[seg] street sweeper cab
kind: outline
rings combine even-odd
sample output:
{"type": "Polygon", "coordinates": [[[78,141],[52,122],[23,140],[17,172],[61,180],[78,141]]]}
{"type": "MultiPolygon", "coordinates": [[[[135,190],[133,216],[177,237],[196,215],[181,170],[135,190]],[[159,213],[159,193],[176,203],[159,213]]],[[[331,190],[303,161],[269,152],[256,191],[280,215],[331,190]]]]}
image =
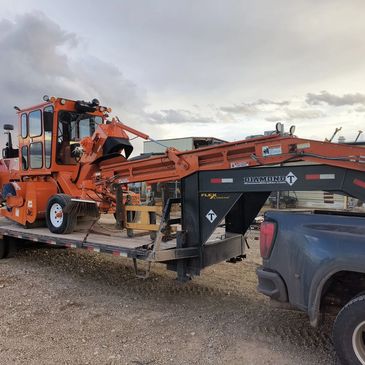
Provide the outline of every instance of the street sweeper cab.
{"type": "MultiPolygon", "coordinates": [[[[7,124],[3,127],[8,138],[6,145],[2,152],[3,159],[0,165],[0,174],[3,205],[0,214],[25,226],[41,225],[45,220],[50,230],[56,233],[66,233],[72,231],[77,217],[65,219],[63,209],[66,205],[72,205],[71,200],[78,206],[76,215],[82,215],[88,213],[92,216],[98,214],[99,210],[95,202],[101,200],[96,198],[94,191],[85,193],[83,183],[86,176],[91,174],[95,169],[92,164],[98,161],[116,157],[120,160],[126,160],[133,150],[127,134],[114,123],[106,120],[111,109],[100,105],[98,100],[94,99],[90,102],[71,100],[44,96],[44,103],[28,108],[21,109],[16,107],[18,118],[18,148],[13,147],[11,132],[14,126],[7,124]],[[80,161],[85,149],[88,151],[88,161],[80,161]],[[84,212],[80,211],[83,201],[92,201],[91,205],[84,203],[84,212]],[[82,168],[86,163],[89,167],[81,173],[82,168]],[[76,199],[81,200],[77,204],[76,199]]],[[[113,210],[113,204],[105,204],[104,211],[113,210]]]]}

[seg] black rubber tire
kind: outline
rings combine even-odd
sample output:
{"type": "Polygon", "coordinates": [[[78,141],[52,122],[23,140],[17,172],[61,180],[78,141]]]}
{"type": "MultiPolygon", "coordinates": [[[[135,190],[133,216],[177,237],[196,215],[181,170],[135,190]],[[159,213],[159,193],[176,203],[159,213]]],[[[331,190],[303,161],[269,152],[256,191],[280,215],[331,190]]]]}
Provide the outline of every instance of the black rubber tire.
{"type": "MultiPolygon", "coordinates": [[[[130,223],[134,221],[136,214],[136,212],[132,211],[127,211],[127,222],[131,222],[130,223]]],[[[127,229],[127,235],[129,238],[133,238],[134,236],[134,230],[132,229],[127,229]]],[[[117,221],[116,213],[113,213],[114,217],[116,220],[117,221]]]]}
{"type": "MultiPolygon", "coordinates": [[[[136,212],[130,211],[128,212],[127,213],[127,221],[129,222],[133,222],[133,221],[135,217],[136,212]],[[128,214],[132,213],[131,214],[131,215],[128,214]]],[[[115,219],[116,221],[117,219],[116,213],[113,213],[113,215],[115,219]]]]}
{"type": "MultiPolygon", "coordinates": [[[[360,346],[363,359],[360,361],[356,354],[353,344],[353,335],[356,329],[361,323],[365,322],[365,295],[361,295],[354,298],[341,309],[336,318],[333,328],[333,342],[339,359],[343,365],[362,365],[365,361],[365,353],[362,346],[360,346]]],[[[365,333],[362,336],[365,348],[365,333]]]]}
{"type": "Polygon", "coordinates": [[[46,222],[47,226],[52,233],[63,234],[68,234],[73,232],[77,222],[77,218],[76,214],[63,213],[63,220],[62,224],[58,227],[54,226],[51,221],[50,216],[51,208],[53,204],[58,203],[62,209],[71,202],[71,196],[64,194],[56,194],[50,198],[47,205],[46,216],[46,222]]]}
{"type": "MultiPolygon", "coordinates": [[[[149,215],[150,220],[150,224],[156,224],[156,212],[150,212],[149,215]]],[[[154,241],[155,240],[157,236],[157,232],[155,231],[150,231],[150,239],[154,241]]]]}
{"type": "Polygon", "coordinates": [[[0,259],[4,259],[8,257],[9,251],[9,246],[7,240],[3,239],[1,239],[0,242],[0,259]]]}

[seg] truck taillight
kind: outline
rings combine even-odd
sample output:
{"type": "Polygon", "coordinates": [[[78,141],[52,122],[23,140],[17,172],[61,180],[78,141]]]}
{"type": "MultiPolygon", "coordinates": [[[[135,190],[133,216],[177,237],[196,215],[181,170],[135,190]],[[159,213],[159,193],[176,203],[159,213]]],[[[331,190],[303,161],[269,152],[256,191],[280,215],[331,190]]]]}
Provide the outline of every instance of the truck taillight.
{"type": "Polygon", "coordinates": [[[276,225],[274,222],[270,221],[265,221],[261,223],[260,230],[260,252],[261,256],[265,259],[269,257],[274,240],[275,235],[276,231],[276,225]]]}

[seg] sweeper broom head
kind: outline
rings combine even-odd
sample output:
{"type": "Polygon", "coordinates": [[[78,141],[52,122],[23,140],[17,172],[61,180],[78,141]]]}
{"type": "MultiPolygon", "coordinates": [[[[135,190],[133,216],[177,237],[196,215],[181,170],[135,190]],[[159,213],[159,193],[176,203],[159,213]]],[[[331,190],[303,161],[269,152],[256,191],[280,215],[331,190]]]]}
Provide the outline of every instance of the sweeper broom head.
{"type": "Polygon", "coordinates": [[[75,217],[80,216],[86,216],[94,218],[98,218],[100,217],[100,213],[96,202],[91,200],[75,199],[71,199],[71,201],[65,206],[64,211],[66,213],[70,215],[75,217]]]}

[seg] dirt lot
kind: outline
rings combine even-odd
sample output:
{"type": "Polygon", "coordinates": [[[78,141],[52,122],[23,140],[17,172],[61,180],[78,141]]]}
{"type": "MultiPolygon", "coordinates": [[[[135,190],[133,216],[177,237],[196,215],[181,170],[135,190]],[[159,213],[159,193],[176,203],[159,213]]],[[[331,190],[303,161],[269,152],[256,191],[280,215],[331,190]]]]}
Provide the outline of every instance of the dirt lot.
{"type": "Polygon", "coordinates": [[[256,282],[255,269],[259,262],[257,240],[251,240],[251,249],[245,262],[234,264],[223,263],[205,270],[201,276],[186,284],[180,284],[174,280],[175,276],[161,265],[154,265],[151,278],[144,280],[134,278],[131,262],[116,257],[80,251],[51,248],[29,248],[19,251],[15,257],[0,261],[0,364],[135,364],[139,365],[176,364],[333,364],[334,356],[328,329],[321,331],[311,328],[305,314],[290,310],[272,307],[265,297],[256,293],[256,282]]]}

